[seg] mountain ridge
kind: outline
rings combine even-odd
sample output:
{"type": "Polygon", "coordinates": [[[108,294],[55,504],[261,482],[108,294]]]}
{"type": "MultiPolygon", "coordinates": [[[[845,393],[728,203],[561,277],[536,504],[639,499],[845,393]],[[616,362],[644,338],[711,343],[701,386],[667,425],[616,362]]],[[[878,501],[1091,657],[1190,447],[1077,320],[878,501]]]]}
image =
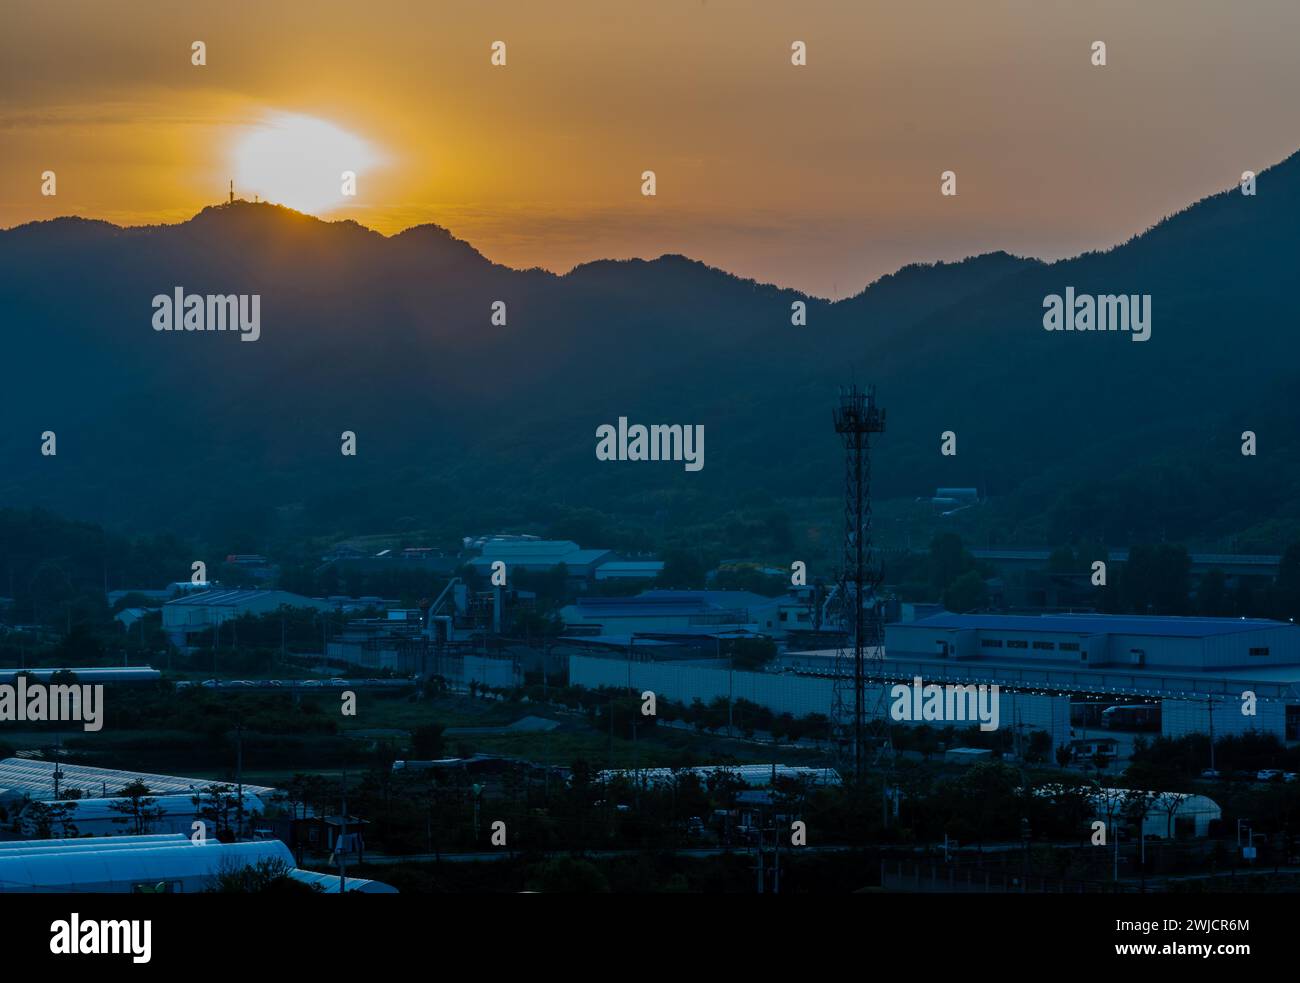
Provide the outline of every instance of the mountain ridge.
{"type": "Polygon", "coordinates": [[[76,517],[190,530],[300,506],[310,529],[375,529],[396,518],[435,514],[466,527],[568,507],[626,516],[664,512],[681,524],[755,502],[835,501],[842,468],[828,410],[842,382],[875,382],[892,428],[879,442],[875,491],[882,500],[918,497],[950,484],[987,488],[998,539],[1134,541],[1148,525],[1212,540],[1300,523],[1300,446],[1291,399],[1300,351],[1290,330],[1300,254],[1300,154],[1259,174],[1259,197],[1226,191],[1206,197],[1114,247],[1048,263],[995,250],[950,263],[910,264],[837,302],[745,278],[681,255],[584,263],[564,274],[497,265],[443,227],[427,223],[387,237],[350,220],[327,222],[264,203],[211,206],[186,223],[134,228],[68,217],[0,231],[0,304],[6,313],[5,362],[22,366],[0,396],[0,504],[45,504],[76,517]],[[705,470],[602,463],[593,457],[595,427],[618,419],[704,425],[708,434],[705,470]],[[149,299],[178,285],[193,293],[260,293],[263,327],[260,340],[152,332],[149,299]],[[1152,294],[1152,339],[1042,331],[1043,298],[1070,285],[1082,292],[1152,294]],[[1245,460],[1236,445],[1243,430],[1256,430],[1267,453],[1245,460]],[[36,434],[58,431],[58,457],[41,457],[36,434]],[[338,454],[343,429],[359,434],[356,460],[338,454]],[[958,456],[939,454],[939,434],[958,433],[958,456]],[[807,301],[808,325],[791,324],[792,302],[807,301]],[[506,303],[507,324],[492,323],[493,302],[506,303]]]}

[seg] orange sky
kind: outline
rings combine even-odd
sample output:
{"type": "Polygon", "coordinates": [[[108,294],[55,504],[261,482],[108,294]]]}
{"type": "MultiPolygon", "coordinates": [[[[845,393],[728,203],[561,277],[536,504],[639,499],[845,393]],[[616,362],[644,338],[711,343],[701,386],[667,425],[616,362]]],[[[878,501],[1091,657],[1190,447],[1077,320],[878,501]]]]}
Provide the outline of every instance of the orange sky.
{"type": "Polygon", "coordinates": [[[732,271],[829,296],[845,296],[901,265],[998,249],[1053,258],[1118,242],[1195,199],[1232,185],[1244,169],[1261,170],[1300,147],[1300,4],[1292,0],[964,0],[891,2],[722,0],[485,0],[473,3],[421,0],[177,3],[6,0],[0,47],[0,227],[70,213],[130,224],[180,220],[224,196],[236,145],[270,112],[322,119],[367,141],[383,160],[360,175],[357,198],[320,215],[352,218],[385,232],[436,221],[501,263],[564,270],[584,260],[681,252],[732,271]],[[958,174],[958,197],[940,197],[939,174],[949,168],[958,174]],[[808,67],[790,66],[791,41],[808,43],[808,67]],[[640,173],[656,170],[658,196],[641,197],[640,173]],[[1108,42],[1108,66],[1088,62],[1093,40],[1108,42]],[[488,62],[495,39],[509,46],[506,68],[488,62]],[[57,172],[58,196],[42,197],[40,174],[57,172]],[[207,43],[207,66],[190,65],[192,41],[207,43]]]}

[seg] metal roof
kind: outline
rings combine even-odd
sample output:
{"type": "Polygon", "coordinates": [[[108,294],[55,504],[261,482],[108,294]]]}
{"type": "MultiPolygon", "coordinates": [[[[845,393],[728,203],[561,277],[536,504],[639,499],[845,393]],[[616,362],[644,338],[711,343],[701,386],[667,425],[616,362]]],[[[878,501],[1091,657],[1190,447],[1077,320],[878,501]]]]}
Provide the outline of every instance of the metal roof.
{"type": "Polygon", "coordinates": [[[1227,635],[1253,631],[1297,628],[1293,623],[1258,619],[1240,619],[1163,616],[1087,615],[977,615],[942,613],[913,622],[890,625],[886,630],[911,627],[1069,633],[1079,635],[1109,634],[1201,638],[1227,635]]]}
{"type": "MultiPolygon", "coordinates": [[[[59,762],[60,791],[76,788],[101,795],[103,791],[116,792],[136,780],[143,782],[155,795],[186,794],[215,785],[235,785],[230,781],[164,775],[93,767],[59,762]]],[[[57,762],[12,757],[0,760],[0,787],[12,793],[27,794],[30,798],[48,801],[54,798],[54,772],[57,762]]],[[[274,788],[245,784],[242,789],[246,795],[268,795],[274,792],[274,788]]]]}
{"type": "MultiPolygon", "coordinates": [[[[167,602],[165,606],[185,606],[189,605],[206,606],[236,606],[261,598],[280,594],[290,597],[299,597],[289,592],[267,589],[249,589],[247,590],[227,590],[194,592],[167,602]]],[[[304,597],[301,600],[308,601],[312,600],[304,597]]]]}
{"type": "Polygon", "coordinates": [[[38,840],[17,840],[0,842],[0,853],[24,854],[54,850],[66,852],[90,850],[137,849],[147,844],[160,847],[189,845],[191,841],[188,835],[181,833],[129,835],[109,837],[61,838],[38,840]]]}
{"type": "Polygon", "coordinates": [[[0,853],[0,892],[13,891],[28,893],[131,893],[135,884],[181,880],[190,882],[190,889],[202,889],[198,884],[232,867],[248,866],[273,857],[293,869],[293,856],[281,841],[271,840],[224,844],[210,840],[205,845],[150,842],[137,842],[122,846],[120,841],[134,838],[104,838],[107,849],[86,849],[82,840],[55,841],[59,846],[46,846],[51,841],[33,841],[29,850],[14,849],[0,853]]]}
{"type": "Polygon", "coordinates": [[[771,607],[780,603],[778,599],[768,598],[746,591],[706,590],[681,591],[667,590],[652,590],[643,592],[633,597],[581,597],[574,603],[578,613],[584,617],[651,616],[679,616],[726,613],[747,613],[749,609],[771,607]]]}
{"type": "MultiPolygon", "coordinates": [[[[327,894],[340,894],[341,878],[337,875],[299,869],[290,870],[289,877],[312,886],[327,894]]],[[[347,877],[347,892],[390,894],[398,893],[397,889],[382,882],[361,878],[347,877]]]]}
{"type": "MultiPolygon", "coordinates": [[[[75,827],[76,823],[108,819],[121,819],[129,822],[130,817],[115,809],[114,805],[128,800],[120,797],[90,798],[58,800],[62,804],[74,807],[69,816],[69,820],[75,827]]],[[[203,804],[195,805],[194,798],[203,794],[196,790],[193,794],[173,794],[150,796],[156,800],[151,809],[161,810],[160,817],[177,816],[187,816],[196,817],[203,804]]],[[[246,790],[243,797],[243,804],[246,812],[265,813],[265,805],[261,799],[246,790]]],[[[232,802],[235,797],[233,784],[230,795],[232,802]]]]}
{"type": "Polygon", "coordinates": [[[76,684],[148,681],[155,681],[161,679],[161,671],[147,666],[118,667],[41,668],[36,669],[0,668],[0,684],[12,684],[19,673],[24,673],[42,682],[49,682],[55,673],[72,673],[76,678],[76,684]]]}
{"type": "Polygon", "coordinates": [[[556,566],[562,564],[569,566],[585,566],[610,554],[610,550],[594,549],[578,549],[569,551],[532,551],[516,553],[485,553],[471,560],[470,565],[478,568],[487,567],[498,561],[517,566],[556,566]]]}

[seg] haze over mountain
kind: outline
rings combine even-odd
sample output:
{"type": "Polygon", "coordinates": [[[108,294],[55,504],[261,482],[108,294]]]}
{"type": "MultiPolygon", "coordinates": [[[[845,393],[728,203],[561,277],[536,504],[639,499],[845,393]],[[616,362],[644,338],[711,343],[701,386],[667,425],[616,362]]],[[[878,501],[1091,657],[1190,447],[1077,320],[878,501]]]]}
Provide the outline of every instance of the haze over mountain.
{"type": "Polygon", "coordinates": [[[267,204],[212,206],[181,225],[126,228],[69,217],[0,231],[0,286],[5,374],[0,431],[0,505],[36,505],[129,528],[202,532],[221,522],[265,523],[289,509],[306,532],[363,532],[407,517],[505,525],[551,505],[590,506],[612,517],[653,514],[669,525],[691,510],[722,510],[739,501],[789,503],[840,495],[842,464],[829,413],[841,383],[874,382],[889,419],[873,463],[877,498],[911,498],[948,484],[987,488],[1003,539],[1042,542],[1089,536],[1116,544],[1163,537],[1267,544],[1300,530],[1300,424],[1292,404],[1297,382],[1296,301],[1300,264],[1300,154],[1261,174],[1255,198],[1234,188],[1202,201],[1116,248],[1051,264],[994,253],[951,264],[907,267],[838,304],[738,278],[680,256],[584,264],[565,275],[497,266],[438,226],[421,226],[388,238],[349,222],[328,223],[267,204]],[[597,462],[595,428],[623,415],[631,422],[704,425],[705,469],[689,474],[680,463],[597,462]],[[1043,297],[1069,287],[1086,294],[1152,294],[1152,338],[1136,344],[1127,333],[1044,332],[1043,297]],[[261,294],[261,339],[249,344],[233,333],[154,332],[151,299],[179,287],[196,294],[261,294]],[[791,326],[791,303],[807,300],[808,326],[791,326]],[[357,433],[357,457],[339,454],[341,431],[357,433]],[[958,455],[940,456],[940,433],[956,431],[958,455]],[[1258,456],[1240,454],[1242,431],[1258,433],[1258,456]],[[41,433],[57,432],[57,457],[40,455],[41,433]],[[505,301],[509,323],[492,326],[491,304],[505,301]]]}

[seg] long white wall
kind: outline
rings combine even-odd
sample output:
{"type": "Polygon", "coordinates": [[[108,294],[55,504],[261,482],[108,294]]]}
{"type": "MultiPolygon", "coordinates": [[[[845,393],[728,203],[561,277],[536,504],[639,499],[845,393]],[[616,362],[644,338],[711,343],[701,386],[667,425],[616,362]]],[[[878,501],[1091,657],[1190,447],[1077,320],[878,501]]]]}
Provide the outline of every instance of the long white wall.
{"type": "MultiPolygon", "coordinates": [[[[814,712],[831,716],[835,688],[831,678],[783,673],[744,672],[675,663],[633,662],[572,654],[569,665],[570,683],[590,688],[607,687],[649,690],[674,701],[688,704],[697,697],[706,704],[719,697],[748,700],[779,713],[788,712],[798,718],[814,712]]],[[[1001,692],[999,705],[1000,729],[1022,724],[1025,730],[1044,730],[1051,734],[1054,747],[1069,743],[1069,697],[1001,692]]],[[[880,685],[867,686],[867,705],[874,708],[880,685]]],[[[944,721],[932,721],[931,726],[944,727],[944,721]]]]}

